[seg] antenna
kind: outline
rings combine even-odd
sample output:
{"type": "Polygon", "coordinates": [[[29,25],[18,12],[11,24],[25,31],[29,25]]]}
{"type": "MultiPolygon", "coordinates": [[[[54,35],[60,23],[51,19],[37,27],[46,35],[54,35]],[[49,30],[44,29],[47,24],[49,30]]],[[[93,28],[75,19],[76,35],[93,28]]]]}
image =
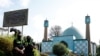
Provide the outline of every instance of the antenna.
{"type": "Polygon", "coordinates": [[[88,14],[87,15],[88,17],[88,14]]]}
{"type": "Polygon", "coordinates": [[[73,28],[73,22],[72,20],[71,25],[73,28]]]}
{"type": "Polygon", "coordinates": [[[46,19],[47,21],[47,16],[46,19]]]}
{"type": "Polygon", "coordinates": [[[73,27],[73,17],[71,20],[71,27],[73,27]]]}

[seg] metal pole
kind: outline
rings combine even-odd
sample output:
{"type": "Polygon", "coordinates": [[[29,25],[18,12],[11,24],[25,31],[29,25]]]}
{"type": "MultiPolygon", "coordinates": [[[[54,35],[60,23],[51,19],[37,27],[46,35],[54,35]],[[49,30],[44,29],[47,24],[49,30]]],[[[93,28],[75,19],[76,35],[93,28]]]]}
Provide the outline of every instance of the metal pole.
{"type": "Polygon", "coordinates": [[[1,31],[1,36],[3,36],[3,30],[1,30],[2,32],[1,31]]]}
{"type": "Polygon", "coordinates": [[[9,34],[9,26],[8,28],[8,36],[9,34]]]}
{"type": "Polygon", "coordinates": [[[100,45],[100,39],[99,41],[99,47],[100,45]]]}
{"type": "Polygon", "coordinates": [[[22,26],[22,37],[23,35],[23,24],[22,26]]]}

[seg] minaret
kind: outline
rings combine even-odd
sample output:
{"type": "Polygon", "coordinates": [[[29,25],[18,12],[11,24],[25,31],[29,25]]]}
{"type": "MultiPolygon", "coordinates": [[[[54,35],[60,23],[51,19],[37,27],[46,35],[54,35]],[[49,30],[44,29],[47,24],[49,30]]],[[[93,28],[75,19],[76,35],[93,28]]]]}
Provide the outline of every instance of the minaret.
{"type": "Polygon", "coordinates": [[[48,22],[47,18],[44,22],[44,36],[43,41],[48,41],[47,34],[48,36],[48,22]]]}
{"type": "Polygon", "coordinates": [[[88,16],[85,16],[85,20],[86,28],[86,38],[88,41],[88,54],[91,53],[91,44],[90,40],[91,42],[90,37],[90,16],[86,15],[88,16]]]}

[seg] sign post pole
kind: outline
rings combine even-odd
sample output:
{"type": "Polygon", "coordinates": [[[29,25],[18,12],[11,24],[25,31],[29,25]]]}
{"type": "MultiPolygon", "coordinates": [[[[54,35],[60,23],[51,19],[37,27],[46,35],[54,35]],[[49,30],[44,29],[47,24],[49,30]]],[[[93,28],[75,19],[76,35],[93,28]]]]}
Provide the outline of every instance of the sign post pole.
{"type": "Polygon", "coordinates": [[[22,37],[23,35],[23,24],[22,26],[22,37]]]}
{"type": "Polygon", "coordinates": [[[9,37],[9,26],[8,29],[8,34],[7,34],[9,37]]]}
{"type": "Polygon", "coordinates": [[[100,45],[100,39],[99,41],[99,47],[100,45]]]}
{"type": "Polygon", "coordinates": [[[2,32],[1,31],[1,36],[3,36],[3,30],[1,30],[2,32]]]}

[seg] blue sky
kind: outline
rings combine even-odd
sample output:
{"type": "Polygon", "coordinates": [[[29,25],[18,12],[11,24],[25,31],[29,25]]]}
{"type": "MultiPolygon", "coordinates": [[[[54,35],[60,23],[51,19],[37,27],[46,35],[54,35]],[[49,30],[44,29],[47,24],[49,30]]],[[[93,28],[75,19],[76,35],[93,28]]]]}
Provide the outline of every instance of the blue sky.
{"type": "MultiPolygon", "coordinates": [[[[99,34],[100,30],[100,25],[99,27],[100,21],[99,23],[100,19],[99,20],[100,16],[100,1],[98,0],[0,0],[0,27],[2,27],[4,12],[14,10],[23,9],[28,8],[29,10],[28,21],[28,25],[24,26],[24,35],[30,35],[34,40],[34,41],[38,42],[42,42],[41,41],[43,38],[44,32],[43,32],[44,30],[43,23],[46,18],[49,20],[49,25],[48,32],[52,26],[57,25],[61,26],[62,27],[62,31],[63,31],[69,27],[71,27],[72,26],[72,22],[73,22],[73,27],[74,25],[75,29],[76,27],[85,39],[85,16],[88,14],[90,16],[91,20],[90,28],[91,34],[91,41],[96,42],[98,45],[100,38],[100,32],[99,34]]],[[[16,28],[21,29],[20,25],[19,27],[16,28]]]]}

